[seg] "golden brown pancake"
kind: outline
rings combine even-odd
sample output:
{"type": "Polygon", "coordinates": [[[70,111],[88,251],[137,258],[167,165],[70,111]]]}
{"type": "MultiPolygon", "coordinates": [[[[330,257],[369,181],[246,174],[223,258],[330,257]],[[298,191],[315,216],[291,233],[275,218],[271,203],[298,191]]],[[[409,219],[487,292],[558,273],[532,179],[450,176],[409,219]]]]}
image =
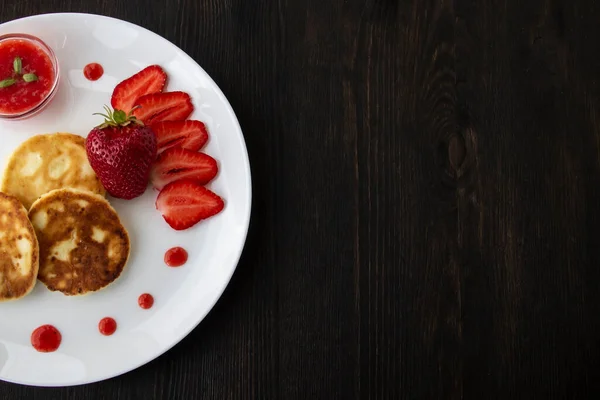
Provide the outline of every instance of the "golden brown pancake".
{"type": "Polygon", "coordinates": [[[18,199],[0,192],[0,301],[14,300],[25,296],[34,288],[38,272],[39,249],[36,235],[27,215],[27,211],[18,199]]]}
{"type": "Polygon", "coordinates": [[[85,191],[66,188],[52,191],[44,195],[33,204],[29,212],[29,217],[37,234],[40,248],[40,265],[38,279],[53,291],[60,291],[66,295],[80,295],[100,290],[118,278],[126,265],[130,249],[129,237],[116,212],[102,196],[85,191]]]}
{"type": "Polygon", "coordinates": [[[104,195],[105,191],[103,187],[88,161],[85,148],[85,139],[80,136],[67,133],[54,133],[34,136],[21,144],[13,153],[5,170],[0,190],[19,199],[27,209],[42,195],[52,190],[61,188],[70,187],[104,195]]]}

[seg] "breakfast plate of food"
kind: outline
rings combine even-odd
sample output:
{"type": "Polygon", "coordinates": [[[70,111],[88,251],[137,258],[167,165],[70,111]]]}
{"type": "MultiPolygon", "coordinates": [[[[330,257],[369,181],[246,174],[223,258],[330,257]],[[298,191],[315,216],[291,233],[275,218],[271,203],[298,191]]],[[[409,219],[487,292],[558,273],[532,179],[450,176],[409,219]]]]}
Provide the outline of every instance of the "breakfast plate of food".
{"type": "Polygon", "coordinates": [[[193,330],[214,306],[232,277],[244,247],[249,224],[251,205],[251,180],[248,156],[242,132],[229,102],[209,75],[187,54],[163,38],[134,24],[103,16],[66,13],[33,16],[0,24],[0,380],[36,386],[70,386],[103,380],[131,371],[163,354],[193,330]]]}

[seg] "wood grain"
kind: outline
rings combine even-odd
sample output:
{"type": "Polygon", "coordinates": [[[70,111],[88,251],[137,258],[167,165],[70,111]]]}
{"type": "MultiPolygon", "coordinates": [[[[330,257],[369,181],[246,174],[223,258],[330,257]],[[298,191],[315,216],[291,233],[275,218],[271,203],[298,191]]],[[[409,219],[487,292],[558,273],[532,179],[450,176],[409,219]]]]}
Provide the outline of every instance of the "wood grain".
{"type": "Polygon", "coordinates": [[[276,0],[160,0],[137,2],[118,0],[7,0],[0,2],[0,21],[46,12],[67,11],[101,13],[137,23],[169,39],[197,60],[222,88],[239,117],[250,154],[254,188],[254,206],[249,239],[237,272],[222,299],[199,327],[166,355],[128,374],[102,383],[63,389],[30,388],[0,382],[0,399],[583,399],[600,398],[600,207],[600,59],[594,46],[600,37],[600,3],[593,0],[276,0]]]}
{"type": "Polygon", "coordinates": [[[465,2],[457,13],[461,19],[460,47],[464,51],[458,55],[463,64],[459,97],[463,99],[467,122],[477,143],[477,161],[472,193],[460,201],[470,214],[464,252],[470,258],[465,270],[466,279],[464,339],[473,344],[467,359],[469,382],[465,381],[465,396],[496,398],[592,398],[598,396],[598,339],[597,308],[600,300],[594,287],[598,281],[598,182],[598,88],[595,78],[599,60],[586,53],[585,38],[598,37],[598,28],[589,24],[600,11],[594,2],[531,1],[524,4],[508,1],[488,2],[465,2]]]}

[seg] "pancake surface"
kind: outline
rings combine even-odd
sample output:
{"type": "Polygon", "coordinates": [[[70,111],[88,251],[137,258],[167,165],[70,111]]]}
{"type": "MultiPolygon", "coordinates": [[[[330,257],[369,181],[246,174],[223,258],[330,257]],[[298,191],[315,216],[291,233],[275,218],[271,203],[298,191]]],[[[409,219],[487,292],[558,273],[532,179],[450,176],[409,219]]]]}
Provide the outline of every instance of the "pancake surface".
{"type": "Polygon", "coordinates": [[[85,139],[77,135],[65,133],[55,133],[34,136],[21,144],[12,154],[5,171],[0,190],[19,199],[27,209],[42,195],[54,189],[69,187],[85,190],[104,195],[105,191],[103,187],[88,161],[85,148],[85,139]]]}
{"type": "Polygon", "coordinates": [[[14,300],[27,295],[35,285],[38,272],[39,249],[37,239],[33,228],[27,216],[27,212],[18,199],[0,192],[0,301],[14,300]]]}
{"type": "Polygon", "coordinates": [[[81,295],[99,290],[107,286],[119,277],[125,266],[129,256],[130,244],[128,233],[121,223],[116,212],[102,196],[85,191],[67,188],[52,191],[44,195],[33,204],[29,212],[29,217],[37,234],[40,251],[40,263],[38,279],[53,291],[60,291],[66,295],[81,295]]]}

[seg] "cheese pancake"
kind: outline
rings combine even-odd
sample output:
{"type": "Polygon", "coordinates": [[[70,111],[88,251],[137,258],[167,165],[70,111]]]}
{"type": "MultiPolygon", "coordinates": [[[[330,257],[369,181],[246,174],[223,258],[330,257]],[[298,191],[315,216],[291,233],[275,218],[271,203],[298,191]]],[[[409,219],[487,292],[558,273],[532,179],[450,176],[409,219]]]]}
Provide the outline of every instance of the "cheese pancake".
{"type": "Polygon", "coordinates": [[[81,295],[102,289],[118,278],[126,265],[130,249],[129,237],[116,212],[102,196],[86,191],[66,188],[52,191],[44,195],[33,204],[29,212],[29,217],[37,234],[40,248],[40,265],[38,279],[53,291],[59,291],[66,295],[81,295]]]}
{"type": "Polygon", "coordinates": [[[14,300],[27,295],[35,286],[38,270],[39,253],[38,242],[34,230],[28,218],[27,211],[18,199],[0,192],[0,301],[14,300]]]}
{"type": "Polygon", "coordinates": [[[0,190],[19,199],[27,209],[42,195],[54,189],[69,187],[85,190],[104,195],[105,191],[103,187],[88,161],[85,146],[85,139],[77,135],[65,133],[55,133],[34,136],[21,144],[12,154],[5,171],[0,190]]]}

